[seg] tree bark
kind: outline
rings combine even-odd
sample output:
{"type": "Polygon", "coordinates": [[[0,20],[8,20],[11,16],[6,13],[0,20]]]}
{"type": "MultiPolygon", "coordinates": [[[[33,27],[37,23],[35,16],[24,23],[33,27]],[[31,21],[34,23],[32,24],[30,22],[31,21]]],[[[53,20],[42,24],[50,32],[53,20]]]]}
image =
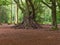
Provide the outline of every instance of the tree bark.
{"type": "Polygon", "coordinates": [[[57,28],[57,24],[56,15],[56,0],[51,0],[52,2],[52,24],[53,26],[51,27],[56,29],[57,28]]]}

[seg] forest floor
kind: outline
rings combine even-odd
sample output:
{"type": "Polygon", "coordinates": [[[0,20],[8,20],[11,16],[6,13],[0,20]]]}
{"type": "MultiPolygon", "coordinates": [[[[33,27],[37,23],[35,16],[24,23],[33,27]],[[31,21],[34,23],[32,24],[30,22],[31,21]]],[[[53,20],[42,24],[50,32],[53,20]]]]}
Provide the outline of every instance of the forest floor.
{"type": "MultiPolygon", "coordinates": [[[[52,26],[48,25],[41,25],[45,28],[41,29],[17,29],[9,28],[13,25],[2,24],[4,25],[0,25],[0,45],[60,45],[60,30],[54,30],[56,31],[50,30],[50,28],[52,26]]],[[[59,24],[59,26],[60,26],[60,25],[59,24]]]]}

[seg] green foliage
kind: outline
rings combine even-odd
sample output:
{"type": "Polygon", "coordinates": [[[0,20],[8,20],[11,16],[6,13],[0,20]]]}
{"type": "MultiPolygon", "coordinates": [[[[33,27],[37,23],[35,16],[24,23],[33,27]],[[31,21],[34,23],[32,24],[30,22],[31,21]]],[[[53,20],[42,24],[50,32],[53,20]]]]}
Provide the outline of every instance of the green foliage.
{"type": "MultiPolygon", "coordinates": [[[[44,1],[46,3],[51,6],[50,0],[32,0],[32,3],[34,4],[34,8],[35,8],[35,13],[36,14],[35,17],[36,17],[36,20],[38,23],[44,23],[44,24],[48,24],[52,22],[51,11],[50,11],[51,9],[48,9],[48,7],[41,2],[41,1],[44,1]]],[[[6,9],[7,8],[1,5],[5,5],[5,6],[8,5],[9,8],[10,10],[11,11],[10,7],[11,8],[11,6],[9,7],[9,5],[11,5],[12,3],[11,0],[0,0],[0,18],[1,20],[0,20],[1,22],[4,22],[5,19],[6,19],[6,22],[8,22],[8,19],[10,21],[9,18],[11,16],[11,12],[9,14],[7,14],[8,13],[8,10],[6,9]],[[2,6],[2,7],[1,6],[2,6]],[[5,18],[4,18],[5,17],[5,18]]],[[[59,8],[57,9],[57,22],[59,24],[60,23],[60,0],[57,0],[57,8],[59,8]]],[[[21,5],[21,7],[25,9],[26,8],[26,3],[25,0],[19,0],[20,3],[19,3],[21,5]]],[[[19,19],[18,19],[21,23],[23,19],[23,15],[22,15],[23,13],[21,12],[21,10],[19,11],[19,16],[18,16],[19,19]]],[[[16,13],[16,10],[14,11],[14,7],[12,8],[12,12],[13,12],[12,16],[13,15],[13,18],[15,18],[15,16],[16,14],[13,13],[16,13]]],[[[14,0],[12,0],[13,2],[14,0]]],[[[16,4],[15,4],[16,5],[16,4]]],[[[14,5],[13,6],[14,6],[14,5]]],[[[16,8],[15,8],[16,9],[16,8]]]]}
{"type": "Polygon", "coordinates": [[[7,13],[9,13],[7,11],[9,10],[5,8],[7,7],[3,6],[0,6],[0,23],[8,23],[9,18],[7,13]]]}
{"type": "Polygon", "coordinates": [[[0,5],[7,5],[11,4],[11,0],[0,0],[0,5]]]}

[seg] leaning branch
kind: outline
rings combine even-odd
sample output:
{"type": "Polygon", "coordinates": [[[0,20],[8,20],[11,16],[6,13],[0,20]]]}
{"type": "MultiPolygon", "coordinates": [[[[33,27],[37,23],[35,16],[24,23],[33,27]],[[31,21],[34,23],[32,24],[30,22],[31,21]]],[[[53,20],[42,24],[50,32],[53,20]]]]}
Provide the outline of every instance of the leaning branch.
{"type": "Polygon", "coordinates": [[[52,9],[51,6],[50,6],[46,3],[43,1],[41,1],[41,2],[51,9],[52,9]]]}

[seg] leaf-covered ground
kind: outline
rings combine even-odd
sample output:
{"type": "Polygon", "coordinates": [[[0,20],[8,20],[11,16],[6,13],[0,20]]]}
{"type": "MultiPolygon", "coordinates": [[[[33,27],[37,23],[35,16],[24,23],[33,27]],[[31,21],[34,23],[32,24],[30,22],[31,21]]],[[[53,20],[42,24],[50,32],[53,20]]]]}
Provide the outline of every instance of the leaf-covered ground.
{"type": "Polygon", "coordinates": [[[44,29],[14,29],[9,27],[13,25],[8,26],[7,24],[3,24],[5,25],[1,25],[0,28],[0,45],[60,45],[60,30],[54,31],[51,30],[50,32],[49,25],[44,25],[44,29]],[[49,29],[49,30],[48,31],[48,29],[49,29]]]}

